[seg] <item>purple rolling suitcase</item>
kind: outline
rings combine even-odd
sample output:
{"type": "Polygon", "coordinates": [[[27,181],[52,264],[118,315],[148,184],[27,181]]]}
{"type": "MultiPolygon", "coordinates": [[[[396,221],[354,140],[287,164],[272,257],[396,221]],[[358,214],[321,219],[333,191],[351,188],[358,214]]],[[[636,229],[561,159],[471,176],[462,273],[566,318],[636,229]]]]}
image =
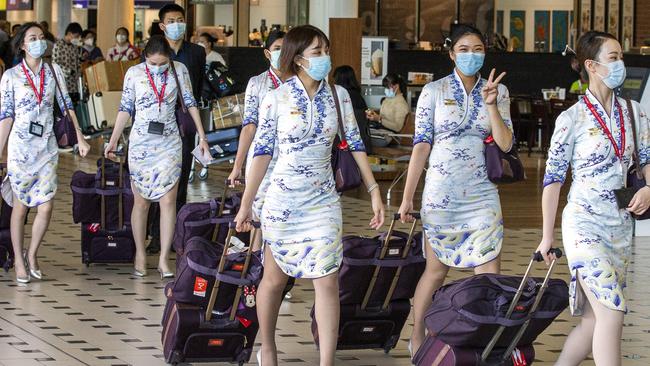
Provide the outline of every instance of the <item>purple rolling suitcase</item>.
{"type": "MultiPolygon", "coordinates": [[[[504,365],[524,366],[532,364],[534,357],[533,342],[568,305],[568,287],[565,281],[550,279],[556,261],[553,261],[543,279],[529,277],[534,263],[542,260],[541,254],[535,252],[523,277],[489,274],[477,275],[443,286],[434,294],[432,304],[425,315],[425,322],[429,335],[414,357],[417,365],[471,366],[504,365]]],[[[563,255],[560,249],[552,249],[558,259],[563,255]]]]}
{"type": "MultiPolygon", "coordinates": [[[[163,319],[162,343],[166,363],[177,364],[183,362],[234,362],[242,365],[250,359],[256,334],[259,326],[256,319],[251,319],[255,313],[255,292],[253,284],[246,279],[255,262],[251,244],[244,253],[244,263],[236,270],[227,268],[231,237],[234,235],[234,223],[232,223],[228,233],[215,275],[216,279],[209,294],[209,299],[207,307],[178,302],[173,295],[173,284],[166,287],[167,302],[163,319]],[[226,309],[215,309],[216,300],[230,303],[226,309]],[[221,290],[233,285],[237,286],[234,294],[229,291],[226,293],[221,290]]],[[[207,288],[207,282],[197,288],[202,291],[207,288]]]]}
{"type": "MultiPolygon", "coordinates": [[[[135,256],[135,244],[130,225],[124,219],[125,204],[123,164],[118,164],[117,184],[113,181],[114,186],[109,189],[111,182],[107,177],[106,170],[106,159],[102,158],[100,164],[100,219],[100,223],[81,223],[81,232],[82,262],[88,266],[92,263],[132,263],[135,256]],[[113,216],[116,212],[117,220],[115,225],[108,225],[107,218],[113,216]],[[116,197],[116,205],[111,204],[106,198],[110,196],[101,192],[109,192],[111,197],[116,197]],[[110,215],[109,210],[114,212],[110,215]]],[[[131,200],[130,205],[126,210],[130,211],[133,204],[131,200]]]]}
{"type": "MultiPolygon", "coordinates": [[[[337,349],[358,349],[381,348],[387,353],[397,344],[402,329],[411,310],[410,298],[424,269],[424,259],[421,255],[421,246],[415,238],[414,232],[418,221],[413,222],[408,234],[398,233],[393,230],[399,215],[393,217],[388,233],[380,237],[384,241],[379,241],[375,238],[368,240],[358,237],[348,237],[344,242],[344,257],[339,280],[341,303],[337,349]],[[343,303],[344,296],[348,299],[353,299],[357,302],[343,303]],[[400,298],[396,298],[395,293],[400,294],[400,298]],[[359,294],[351,295],[356,290],[359,294]]],[[[318,326],[315,319],[314,307],[311,309],[312,331],[315,343],[319,344],[318,326]]],[[[420,214],[413,214],[418,220],[420,214]]]]}
{"type": "MultiPolygon", "coordinates": [[[[228,232],[227,222],[219,219],[224,218],[233,219],[238,209],[240,202],[240,196],[237,194],[229,195],[229,182],[226,182],[223,194],[220,199],[213,199],[208,202],[190,203],[185,204],[178,212],[173,242],[173,246],[177,256],[181,256],[184,252],[184,247],[192,237],[202,237],[210,240],[214,242],[224,243],[228,232]]],[[[243,242],[248,242],[249,237],[248,233],[241,233],[237,235],[243,242]]]]}
{"type": "MultiPolygon", "coordinates": [[[[7,272],[13,267],[14,261],[14,254],[10,232],[10,223],[12,211],[12,207],[7,204],[0,194],[0,266],[7,272]]],[[[4,179],[5,164],[0,164],[0,184],[4,179]]]]}

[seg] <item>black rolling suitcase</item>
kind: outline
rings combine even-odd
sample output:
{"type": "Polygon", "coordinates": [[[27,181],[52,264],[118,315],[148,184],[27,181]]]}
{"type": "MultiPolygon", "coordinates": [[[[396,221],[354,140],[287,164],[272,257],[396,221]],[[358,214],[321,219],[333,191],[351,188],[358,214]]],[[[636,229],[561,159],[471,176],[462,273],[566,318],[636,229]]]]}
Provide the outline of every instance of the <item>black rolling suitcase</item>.
{"type": "MultiPolygon", "coordinates": [[[[81,223],[81,238],[82,262],[88,266],[93,263],[132,263],[135,256],[135,244],[130,224],[125,221],[124,195],[124,164],[120,161],[118,165],[117,186],[111,185],[107,178],[106,165],[106,159],[102,157],[100,165],[100,219],[100,223],[81,223]],[[110,210],[117,210],[117,225],[108,225],[107,216],[114,216],[114,212],[106,212],[110,210]],[[115,206],[113,201],[117,201],[115,206]]],[[[125,210],[130,212],[130,207],[125,210]]],[[[129,202],[132,207],[133,202],[129,202]]]]}
{"type": "MultiPolygon", "coordinates": [[[[172,293],[173,285],[167,285],[166,290],[167,302],[163,316],[162,345],[166,362],[175,365],[182,362],[194,363],[201,362],[233,362],[242,365],[249,361],[259,326],[256,318],[255,299],[255,284],[246,279],[252,264],[253,251],[252,244],[247,247],[243,263],[226,267],[228,253],[232,246],[230,240],[235,234],[234,223],[230,223],[230,227],[215,275],[216,279],[206,308],[196,305],[180,303],[174,300],[172,293]],[[220,297],[220,301],[232,301],[228,309],[215,309],[216,298],[220,295],[222,284],[238,286],[232,299],[226,300],[220,297]]],[[[194,282],[195,291],[205,291],[207,282],[194,282]]]]}
{"type": "MultiPolygon", "coordinates": [[[[0,267],[4,269],[6,273],[13,267],[14,261],[14,254],[10,232],[10,224],[12,209],[0,195],[0,267]]],[[[0,184],[3,182],[4,178],[5,165],[0,163],[0,184]]],[[[9,184],[8,180],[5,184],[9,184]]]]}
{"type": "MultiPolygon", "coordinates": [[[[418,266],[422,262],[411,257],[417,242],[414,233],[418,221],[414,221],[405,240],[397,243],[393,231],[397,218],[397,214],[391,223],[389,230],[383,238],[382,243],[377,245],[372,251],[377,253],[376,258],[372,260],[374,267],[373,274],[366,279],[370,284],[366,286],[356,283],[341,283],[342,278],[346,281],[344,276],[339,276],[340,295],[344,293],[351,286],[358,288],[367,288],[360,302],[341,304],[337,349],[364,349],[381,348],[387,353],[396,346],[401,332],[410,312],[411,307],[409,298],[393,298],[400,284],[400,277],[404,272],[417,283],[422,273],[423,268],[416,273],[405,272],[404,268],[418,266]],[[390,276],[386,275],[386,269],[389,269],[390,276]]],[[[312,322],[312,331],[315,343],[319,344],[318,328],[313,307],[311,312],[312,322]]],[[[360,266],[356,269],[350,268],[348,272],[357,271],[366,272],[364,266],[360,266]]],[[[402,292],[413,295],[411,290],[402,292]]],[[[353,258],[343,257],[345,261],[353,258]]],[[[361,237],[354,240],[362,240],[361,237]]]]}

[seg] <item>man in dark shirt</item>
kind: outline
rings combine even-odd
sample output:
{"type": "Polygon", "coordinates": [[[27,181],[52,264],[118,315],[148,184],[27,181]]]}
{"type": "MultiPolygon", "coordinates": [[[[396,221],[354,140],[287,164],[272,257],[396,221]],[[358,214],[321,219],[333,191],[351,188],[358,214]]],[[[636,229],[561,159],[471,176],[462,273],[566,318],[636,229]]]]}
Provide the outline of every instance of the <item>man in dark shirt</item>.
{"type": "MultiPolygon", "coordinates": [[[[165,36],[169,43],[174,53],[173,59],[184,64],[188,70],[195,99],[199,100],[203,82],[206,54],[203,48],[195,44],[188,42],[184,39],[186,26],[185,19],[185,12],[182,7],[176,4],[169,4],[162,7],[159,12],[160,28],[165,32],[165,36]]],[[[186,133],[182,138],[182,164],[177,197],[177,209],[179,209],[186,203],[187,197],[187,189],[192,162],[192,155],[191,153],[195,146],[195,133],[186,133]]],[[[159,234],[159,215],[157,212],[152,215],[153,219],[151,224],[152,240],[148,248],[148,253],[158,253],[160,247],[159,234]]]]}

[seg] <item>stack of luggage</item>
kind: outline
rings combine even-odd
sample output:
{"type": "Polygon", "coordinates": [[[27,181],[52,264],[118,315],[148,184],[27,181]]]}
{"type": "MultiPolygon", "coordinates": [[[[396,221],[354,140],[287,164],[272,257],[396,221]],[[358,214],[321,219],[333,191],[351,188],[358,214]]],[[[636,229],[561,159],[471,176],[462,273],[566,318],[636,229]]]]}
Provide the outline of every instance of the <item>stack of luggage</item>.
{"type": "Polygon", "coordinates": [[[262,276],[262,265],[259,251],[253,253],[253,246],[249,244],[247,248],[238,248],[232,244],[235,235],[234,224],[231,218],[220,218],[215,221],[228,224],[227,234],[223,241],[214,242],[199,236],[190,238],[183,249],[183,253],[177,260],[177,276],[175,281],[168,284],[165,289],[167,301],[162,320],[162,343],[166,362],[173,364],[184,362],[234,362],[242,365],[250,359],[255,339],[259,326],[256,314],[256,290],[262,276]]]}
{"type": "MultiPolygon", "coordinates": [[[[12,207],[0,196],[0,266],[7,272],[13,267],[14,261],[14,254],[10,232],[10,223],[12,211],[12,207]]],[[[0,183],[8,185],[9,181],[4,182],[4,175],[5,165],[0,163],[0,183]]]]}
{"type": "MultiPolygon", "coordinates": [[[[454,282],[440,288],[434,295],[432,305],[424,316],[428,334],[412,361],[419,366],[471,366],[475,365],[524,366],[532,364],[535,354],[533,343],[536,339],[568,305],[568,286],[563,280],[549,279],[554,267],[554,260],[544,278],[531,278],[530,273],[534,263],[542,260],[541,254],[537,253],[532,257],[524,277],[490,274],[478,275],[454,282]]],[[[559,249],[553,249],[558,259],[563,254],[559,249]]]]}
{"type": "MultiPolygon", "coordinates": [[[[422,233],[415,234],[417,220],[413,223],[408,233],[393,230],[400,215],[395,213],[388,232],[372,238],[356,236],[344,236],[343,241],[343,261],[339,273],[339,291],[341,306],[337,349],[359,349],[382,348],[387,353],[396,345],[411,308],[410,301],[426,264],[422,252],[422,233]]],[[[319,343],[318,328],[312,308],[312,331],[315,343],[319,343]]],[[[418,220],[420,214],[413,214],[418,220]]]]}
{"type": "Polygon", "coordinates": [[[105,158],[100,158],[97,163],[98,167],[97,173],[88,173],[81,171],[77,171],[72,175],[71,188],[73,195],[73,222],[81,224],[81,240],[82,262],[88,266],[93,263],[132,263],[135,255],[135,244],[130,224],[130,218],[133,206],[133,194],[130,189],[128,169],[122,161],[114,162],[105,158]]]}

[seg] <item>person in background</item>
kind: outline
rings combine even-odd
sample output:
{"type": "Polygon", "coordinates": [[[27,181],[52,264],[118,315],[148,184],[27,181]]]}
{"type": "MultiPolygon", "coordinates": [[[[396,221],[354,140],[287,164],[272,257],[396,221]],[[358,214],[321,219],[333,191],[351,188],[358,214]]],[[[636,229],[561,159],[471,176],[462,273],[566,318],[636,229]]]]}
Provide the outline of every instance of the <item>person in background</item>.
{"type": "Polygon", "coordinates": [[[554,244],[554,229],[561,189],[570,166],[572,174],[570,193],[562,215],[562,241],[570,272],[569,300],[571,315],[582,317],[580,323],[575,326],[567,338],[555,365],[559,366],[580,365],[591,353],[596,365],[621,366],[621,340],[625,314],[629,308],[625,293],[627,269],[632,257],[634,220],[631,214],[643,214],[650,205],[650,186],[644,186],[635,192],[627,208],[619,208],[614,192],[624,187],[629,167],[633,165],[633,156],[636,144],[638,162],[646,182],[650,182],[650,124],[645,109],[635,101],[631,101],[631,111],[625,99],[616,96],[615,90],[624,83],[626,76],[622,47],[614,36],[605,32],[591,31],[583,34],[577,41],[576,55],[584,79],[589,79],[589,87],[585,95],[557,118],[550,145],[543,183],[542,206],[543,227],[542,238],[537,250],[542,253],[547,264],[556,254],[547,254],[554,244]]]}
{"type": "Polygon", "coordinates": [[[405,99],[406,83],[400,75],[396,74],[387,74],[382,80],[386,97],[383,101],[379,113],[372,110],[368,110],[366,115],[367,119],[376,123],[371,127],[387,130],[394,133],[399,133],[402,129],[404,125],[406,117],[410,111],[409,106],[405,99]]]}
{"type": "MultiPolygon", "coordinates": [[[[200,100],[203,80],[205,74],[206,52],[201,46],[188,42],[184,39],[186,30],[185,10],[177,4],[167,4],[160,9],[159,16],[160,21],[159,25],[172,49],[172,59],[185,65],[188,71],[195,100],[200,100]]],[[[177,211],[185,204],[187,199],[187,192],[193,157],[191,153],[195,146],[195,134],[191,126],[184,126],[181,122],[182,156],[182,165],[177,197],[177,211]]],[[[158,231],[159,215],[154,214],[152,222],[152,240],[148,249],[148,253],[157,253],[160,249],[160,236],[158,231]]],[[[206,138],[202,135],[201,139],[206,138]]]]}
{"type": "Polygon", "coordinates": [[[129,37],[129,33],[128,29],[124,27],[121,27],[116,30],[115,36],[116,44],[108,50],[108,61],[127,61],[136,59],[140,58],[140,54],[138,50],[130,43],[129,37]]]}
{"type": "Polygon", "coordinates": [[[576,56],[572,60],[571,65],[572,69],[577,73],[579,77],[578,80],[574,81],[571,86],[569,92],[573,94],[584,95],[588,89],[589,85],[588,81],[580,70],[581,69],[580,64],[576,56]]]}
{"type": "Polygon", "coordinates": [[[128,145],[128,160],[134,197],[133,211],[131,218],[136,248],[134,275],[144,277],[147,273],[145,247],[147,215],[151,201],[159,201],[161,218],[159,222],[162,246],[157,269],[162,279],[174,277],[169,267],[168,260],[174,232],[176,216],[176,196],[181,170],[181,156],[182,144],[175,114],[179,92],[185,103],[201,139],[200,145],[202,152],[209,149],[202,126],[196,101],[193,96],[187,68],[182,63],[171,61],[172,51],[168,43],[162,36],[158,35],[151,38],[144,50],[145,62],[130,68],[125,75],[124,88],[117,118],[111,138],[104,151],[105,157],[110,157],[115,150],[127,122],[134,116],[133,126],[128,145]]]}
{"type": "Polygon", "coordinates": [[[40,24],[43,29],[45,36],[46,41],[47,41],[53,44],[54,43],[56,42],[56,38],[49,30],[49,23],[46,21],[41,21],[41,23],[40,24]]]}
{"type": "Polygon", "coordinates": [[[272,159],[277,154],[277,162],[269,178],[270,184],[265,196],[261,219],[264,242],[264,275],[258,289],[257,313],[259,317],[261,349],[257,354],[258,362],[266,366],[277,365],[277,349],[275,339],[275,330],[283,292],[289,277],[310,279],[315,290],[315,318],[318,322],[320,366],[334,366],[339,326],[340,308],[338,281],[338,271],[342,261],[342,233],[343,229],[341,199],[335,188],[331,159],[333,145],[338,129],[337,109],[334,101],[335,95],[339,97],[344,137],[371,197],[372,216],[369,225],[373,230],[381,227],[384,220],[384,209],[378,185],[374,179],[356,123],[347,91],[342,87],[328,85],[327,78],[330,71],[329,41],[321,29],[308,25],[294,27],[284,38],[279,66],[286,81],[276,89],[266,95],[259,108],[259,124],[254,143],[254,155],[240,208],[235,219],[238,231],[250,230],[254,201],[272,159]]]}
{"type": "Polygon", "coordinates": [[[217,40],[208,33],[202,33],[199,38],[198,45],[204,48],[206,53],[206,65],[208,68],[210,64],[214,62],[219,62],[225,66],[227,66],[225,61],[221,54],[217,53],[214,49],[216,45],[217,40]]]}
{"type": "Polygon", "coordinates": [[[102,52],[96,45],[96,35],[94,31],[90,30],[85,30],[82,34],[83,43],[82,58],[83,61],[86,62],[96,63],[104,59],[102,52]]]}
{"type": "Polygon", "coordinates": [[[420,348],[425,336],[424,316],[432,301],[432,295],[443,283],[450,268],[470,268],[477,274],[500,272],[500,256],[504,232],[502,212],[497,186],[488,179],[484,150],[484,140],[491,135],[501,151],[508,152],[513,145],[513,131],[510,116],[510,101],[508,89],[499,83],[505,72],[496,77],[494,68],[485,80],[478,72],[483,66],[486,50],[483,34],[473,26],[462,24],[455,27],[450,37],[449,56],[456,66],[450,75],[425,85],[418,100],[415,124],[414,145],[410,161],[401,205],[399,211],[402,221],[412,221],[413,199],[421,175],[428,163],[421,207],[421,215],[425,241],[423,248],[426,260],[426,269],[418,283],[413,301],[414,326],[409,345],[411,356],[420,348]]]}
{"type": "Polygon", "coordinates": [[[78,89],[78,80],[81,72],[82,42],[81,38],[83,31],[79,23],[72,22],[68,25],[65,31],[65,36],[55,43],[52,56],[53,62],[59,65],[63,71],[66,83],[70,96],[75,104],[80,100],[80,92],[78,89]]]}
{"type": "Polygon", "coordinates": [[[12,57],[7,58],[7,54],[12,55],[10,38],[9,33],[6,29],[10,26],[6,20],[0,20],[0,57],[3,61],[3,65],[10,65],[11,59],[12,57]]]}
{"type": "Polygon", "coordinates": [[[11,31],[11,37],[14,38],[17,34],[17,33],[21,26],[21,24],[16,24],[12,26],[11,31]]]}
{"type": "Polygon", "coordinates": [[[367,154],[372,154],[370,133],[366,116],[367,105],[361,94],[361,88],[356,76],[353,68],[347,64],[336,68],[333,73],[334,83],[346,89],[349,93],[362,140],[366,149],[367,154]]]}
{"type": "Polygon", "coordinates": [[[63,73],[58,64],[46,64],[42,58],[46,48],[44,33],[39,24],[32,22],[22,26],[13,40],[14,53],[20,56],[22,60],[19,65],[8,70],[3,74],[0,83],[0,152],[7,146],[7,178],[12,191],[6,195],[3,189],[3,198],[13,206],[10,228],[15,260],[16,282],[23,284],[30,282],[31,278],[41,279],[43,275],[38,262],[37,253],[50,222],[57,186],[58,149],[53,129],[54,118],[53,111],[54,107],[68,110],[77,135],[80,156],[85,157],[89,151],[90,147],[83,137],[71,100],[68,95],[63,73]],[[32,226],[31,241],[27,251],[23,252],[25,219],[29,208],[35,208],[37,212],[32,226]]]}

